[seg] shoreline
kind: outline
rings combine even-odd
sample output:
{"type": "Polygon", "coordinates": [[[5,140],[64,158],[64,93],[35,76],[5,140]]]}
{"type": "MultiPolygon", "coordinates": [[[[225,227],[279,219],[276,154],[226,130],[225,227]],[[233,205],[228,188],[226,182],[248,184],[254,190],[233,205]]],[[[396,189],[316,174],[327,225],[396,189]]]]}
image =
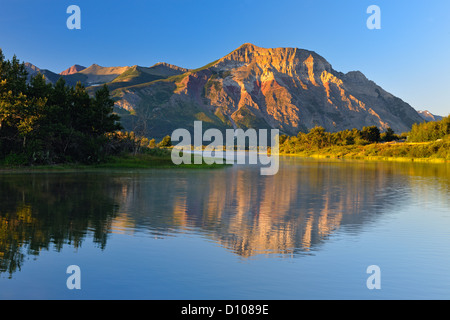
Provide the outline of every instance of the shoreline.
{"type": "Polygon", "coordinates": [[[135,170],[144,169],[199,169],[203,170],[220,169],[230,165],[224,164],[212,164],[210,165],[205,163],[199,164],[186,164],[174,165],[170,157],[153,156],[148,154],[138,154],[136,155],[126,155],[110,157],[107,162],[92,164],[71,163],[42,165],[32,165],[28,166],[24,165],[16,165],[0,166],[0,174],[7,173],[33,173],[46,172],[65,173],[80,172],[104,170],[112,170],[131,169],[135,170]]]}
{"type": "MultiPolygon", "coordinates": [[[[208,164],[204,163],[200,164],[183,164],[177,165],[173,164],[170,157],[156,157],[146,154],[140,154],[136,155],[131,155],[115,156],[103,163],[91,164],[65,163],[66,164],[32,165],[28,166],[24,165],[20,165],[0,166],[0,174],[9,173],[37,173],[42,172],[69,173],[106,170],[135,169],[133,170],[146,169],[202,169],[217,169],[229,167],[231,164],[208,164]]],[[[440,164],[449,164],[450,160],[442,158],[428,158],[373,156],[343,155],[339,156],[327,154],[313,153],[278,153],[278,156],[287,157],[293,157],[318,160],[337,160],[379,162],[396,162],[440,164]]]]}
{"type": "Polygon", "coordinates": [[[402,157],[374,156],[337,156],[322,154],[312,154],[290,153],[279,153],[279,156],[284,156],[305,158],[316,159],[344,160],[368,161],[375,162],[377,161],[382,162],[392,162],[429,163],[437,163],[446,164],[450,163],[450,160],[442,158],[424,158],[402,157]]]}
{"type": "Polygon", "coordinates": [[[279,154],[285,156],[291,156],[306,157],[318,159],[340,159],[370,161],[397,162],[436,163],[450,163],[450,154],[449,150],[450,144],[448,139],[425,142],[397,142],[375,143],[363,145],[334,145],[321,148],[307,149],[300,145],[286,146],[280,150],[279,154]]]}

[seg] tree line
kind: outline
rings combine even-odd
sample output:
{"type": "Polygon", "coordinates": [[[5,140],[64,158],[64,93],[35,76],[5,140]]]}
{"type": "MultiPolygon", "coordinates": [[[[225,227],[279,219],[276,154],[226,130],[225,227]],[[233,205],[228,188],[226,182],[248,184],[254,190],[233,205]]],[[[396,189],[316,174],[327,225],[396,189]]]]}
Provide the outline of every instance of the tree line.
{"type": "MultiPolygon", "coordinates": [[[[448,142],[450,139],[450,116],[446,116],[441,121],[417,123],[413,125],[411,131],[397,134],[389,127],[382,134],[377,126],[370,126],[364,127],[360,130],[355,128],[351,130],[345,130],[337,132],[326,132],[323,127],[317,126],[311,129],[307,133],[303,132],[299,132],[297,136],[289,137],[285,135],[280,135],[280,151],[286,153],[297,153],[305,151],[328,149],[332,148],[334,151],[338,152],[340,147],[362,146],[395,141],[399,140],[407,142],[432,142],[444,140],[448,142]]],[[[433,145],[431,150],[418,150],[423,153],[414,156],[430,155],[428,153],[436,153],[441,146],[439,145],[433,145]]]]}
{"type": "Polygon", "coordinates": [[[6,60],[0,49],[0,160],[15,164],[33,164],[74,162],[91,163],[100,161],[107,154],[106,150],[111,138],[106,135],[121,129],[118,115],[113,114],[114,103],[110,96],[107,86],[97,90],[94,97],[90,97],[85,88],[79,82],[74,88],[67,85],[62,77],[55,84],[47,83],[45,77],[39,74],[27,80],[28,75],[24,65],[15,56],[10,60],[6,60]]]}
{"type": "Polygon", "coordinates": [[[448,116],[439,121],[426,122],[422,123],[417,123],[413,125],[411,130],[408,134],[408,141],[415,142],[424,142],[435,141],[439,139],[442,139],[450,135],[450,116],[448,116]]]}
{"type": "Polygon", "coordinates": [[[141,153],[153,148],[163,148],[171,146],[170,136],[166,136],[158,143],[153,139],[149,139],[138,135],[133,132],[124,131],[120,123],[120,117],[113,112],[114,102],[106,85],[95,91],[94,97],[90,96],[85,87],[79,81],[75,87],[67,85],[62,77],[54,84],[47,82],[44,76],[40,74],[29,77],[24,64],[15,56],[10,60],[6,60],[0,48],[0,164],[21,165],[71,163],[96,163],[106,161],[109,156],[130,153],[134,154],[141,153]]]}
{"type": "Polygon", "coordinates": [[[320,149],[328,147],[337,146],[364,145],[381,142],[389,142],[401,139],[403,136],[395,134],[395,132],[389,127],[385,132],[381,133],[378,127],[374,126],[370,126],[364,127],[360,130],[355,128],[349,131],[349,129],[337,132],[327,132],[322,126],[316,126],[307,133],[299,132],[297,136],[289,137],[285,135],[280,135],[280,147],[282,151],[293,153],[298,149],[320,149]]]}

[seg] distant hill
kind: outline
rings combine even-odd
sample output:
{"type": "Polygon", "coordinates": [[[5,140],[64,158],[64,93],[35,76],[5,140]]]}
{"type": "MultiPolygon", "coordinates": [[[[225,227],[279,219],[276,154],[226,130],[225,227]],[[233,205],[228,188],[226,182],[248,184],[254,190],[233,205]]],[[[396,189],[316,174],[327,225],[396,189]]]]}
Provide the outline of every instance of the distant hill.
{"type": "Polygon", "coordinates": [[[165,63],[158,63],[150,67],[133,66],[115,78],[111,82],[107,83],[111,90],[118,88],[146,83],[151,82],[157,80],[165,79],[169,77],[179,75],[189,71],[188,69],[183,68],[173,65],[165,63]]]}
{"type": "Polygon", "coordinates": [[[86,87],[96,86],[113,81],[117,77],[127,71],[131,67],[104,67],[94,64],[87,68],[77,65],[75,65],[64,71],[58,74],[45,69],[42,69],[29,63],[24,63],[29,74],[29,77],[33,76],[39,72],[44,75],[48,82],[55,83],[62,76],[68,85],[73,86],[78,82],[79,82],[86,87]]]}
{"type": "Polygon", "coordinates": [[[443,119],[443,117],[438,115],[435,115],[428,111],[429,110],[424,110],[422,111],[418,111],[419,115],[426,121],[439,121],[443,119]]]}
{"type": "Polygon", "coordinates": [[[60,77],[60,75],[46,69],[41,69],[38,67],[28,62],[24,63],[27,73],[28,71],[28,77],[29,79],[39,73],[41,73],[45,78],[47,82],[52,83],[54,84],[60,77]]]}
{"type": "Polygon", "coordinates": [[[58,74],[63,75],[70,75],[81,71],[87,68],[76,64],[65,70],[58,74]]]}
{"type": "Polygon", "coordinates": [[[39,72],[44,75],[47,81],[54,84],[60,77],[64,78],[67,84],[73,86],[79,81],[92,92],[98,86],[107,83],[111,89],[151,82],[156,80],[165,79],[171,76],[180,75],[190,70],[162,62],[158,63],[150,67],[137,66],[127,67],[104,67],[94,64],[87,68],[76,64],[69,68],[58,74],[48,70],[40,68],[28,62],[25,65],[29,78],[35,75],[39,72]]]}
{"type": "Polygon", "coordinates": [[[109,82],[113,80],[120,75],[131,68],[127,66],[125,67],[104,67],[94,64],[89,67],[79,72],[72,75],[83,75],[87,77],[83,81],[86,86],[98,85],[109,82]]]}

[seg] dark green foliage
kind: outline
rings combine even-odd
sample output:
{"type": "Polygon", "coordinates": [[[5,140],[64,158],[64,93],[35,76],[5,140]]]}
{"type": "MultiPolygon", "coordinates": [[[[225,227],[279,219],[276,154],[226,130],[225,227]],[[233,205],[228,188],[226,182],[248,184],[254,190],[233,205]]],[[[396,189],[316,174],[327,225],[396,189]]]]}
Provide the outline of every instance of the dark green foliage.
{"type": "Polygon", "coordinates": [[[396,140],[398,140],[398,136],[396,136],[393,130],[389,127],[385,132],[380,135],[380,140],[383,142],[390,142],[396,140]]]}
{"type": "Polygon", "coordinates": [[[380,142],[380,130],[375,126],[370,126],[368,127],[363,127],[362,131],[361,132],[361,136],[362,138],[370,143],[380,142]]]}
{"type": "Polygon", "coordinates": [[[280,151],[287,153],[293,153],[302,152],[306,150],[321,150],[325,148],[351,146],[362,146],[383,141],[384,142],[398,140],[399,138],[390,127],[382,134],[380,134],[380,130],[375,126],[365,127],[361,130],[356,129],[339,131],[332,133],[326,132],[324,128],[319,126],[316,126],[307,133],[299,132],[297,137],[280,137],[280,151]]]}
{"type": "Polygon", "coordinates": [[[416,124],[412,125],[412,129],[409,133],[408,137],[408,141],[415,142],[421,142],[434,141],[438,139],[441,139],[450,134],[450,116],[446,116],[442,120],[433,122],[428,122],[416,124]]]}
{"type": "Polygon", "coordinates": [[[312,155],[325,157],[350,158],[400,158],[419,159],[417,158],[436,160],[450,160],[450,119],[448,117],[437,122],[414,125],[411,131],[400,135],[395,134],[393,130],[389,128],[381,134],[377,127],[365,127],[361,130],[356,129],[340,131],[333,133],[328,133],[321,127],[312,128],[307,134],[301,132],[296,136],[292,137],[280,136],[280,153],[297,154],[308,156],[312,155]],[[407,138],[414,143],[406,142],[394,142],[398,140],[407,138]]]}
{"type": "Polygon", "coordinates": [[[316,126],[310,130],[308,134],[306,134],[306,139],[309,143],[312,146],[320,149],[326,146],[330,145],[330,134],[325,132],[325,128],[318,126],[316,126]]]}
{"type": "Polygon", "coordinates": [[[91,98],[79,82],[74,88],[66,85],[65,81],[61,78],[54,85],[46,83],[44,76],[39,74],[31,78],[28,84],[24,64],[19,62],[15,57],[10,61],[5,60],[0,50],[0,161],[5,163],[18,164],[30,164],[76,162],[91,163],[100,161],[107,155],[103,152],[108,140],[105,134],[117,131],[122,127],[118,124],[119,117],[112,113],[114,103],[110,96],[106,85],[95,93],[95,97],[91,98]]]}

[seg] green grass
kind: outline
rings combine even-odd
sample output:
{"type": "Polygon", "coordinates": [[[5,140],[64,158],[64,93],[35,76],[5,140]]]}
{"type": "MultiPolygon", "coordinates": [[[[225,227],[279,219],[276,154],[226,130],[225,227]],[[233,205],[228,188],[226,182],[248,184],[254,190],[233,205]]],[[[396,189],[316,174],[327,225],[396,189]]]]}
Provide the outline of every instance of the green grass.
{"type": "Polygon", "coordinates": [[[125,154],[118,156],[110,156],[107,161],[96,164],[81,164],[75,163],[48,165],[27,166],[13,163],[7,164],[0,164],[0,172],[29,171],[33,172],[44,171],[54,171],[58,172],[73,171],[79,171],[97,169],[127,169],[176,168],[209,169],[214,169],[223,168],[229,165],[224,164],[208,164],[203,161],[202,164],[194,164],[194,156],[191,157],[191,164],[184,164],[176,165],[172,162],[171,155],[171,149],[151,149],[143,153],[134,155],[132,154],[125,154]]]}
{"type": "Polygon", "coordinates": [[[107,168],[111,169],[118,168],[133,168],[137,169],[156,168],[188,168],[207,169],[222,168],[227,165],[215,164],[210,165],[202,161],[202,164],[194,164],[194,156],[191,156],[192,164],[185,164],[175,165],[172,161],[169,150],[167,153],[161,154],[149,154],[127,155],[120,156],[116,157],[112,157],[109,161],[102,164],[95,165],[95,167],[102,168],[107,168]]]}

